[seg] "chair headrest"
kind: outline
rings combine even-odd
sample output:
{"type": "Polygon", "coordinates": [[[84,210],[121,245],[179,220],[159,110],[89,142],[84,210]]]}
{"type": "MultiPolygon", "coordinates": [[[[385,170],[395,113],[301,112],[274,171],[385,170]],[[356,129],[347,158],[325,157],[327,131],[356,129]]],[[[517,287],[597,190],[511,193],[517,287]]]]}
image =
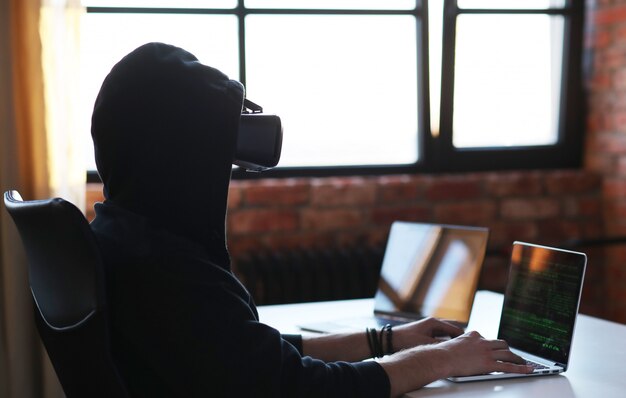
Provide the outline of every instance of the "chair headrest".
{"type": "Polygon", "coordinates": [[[90,318],[98,309],[102,302],[103,289],[99,287],[102,270],[102,262],[96,241],[87,221],[81,212],[72,203],[60,198],[41,200],[23,201],[17,191],[9,191],[4,193],[4,203],[17,227],[23,242],[28,260],[28,273],[32,294],[41,316],[50,327],[59,330],[71,328],[80,324],[90,318]]]}

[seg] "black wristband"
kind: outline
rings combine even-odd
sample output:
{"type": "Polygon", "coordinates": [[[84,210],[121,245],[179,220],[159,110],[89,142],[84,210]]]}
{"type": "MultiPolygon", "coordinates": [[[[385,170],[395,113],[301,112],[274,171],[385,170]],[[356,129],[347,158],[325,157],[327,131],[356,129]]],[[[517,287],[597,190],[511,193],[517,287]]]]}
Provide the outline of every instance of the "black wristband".
{"type": "Polygon", "coordinates": [[[383,356],[383,352],[382,347],[380,343],[378,333],[376,329],[372,328],[367,328],[366,333],[368,337],[368,342],[370,347],[371,353],[373,358],[379,358],[383,356]]]}
{"type": "Polygon", "coordinates": [[[378,333],[376,329],[371,327],[370,332],[370,336],[372,343],[374,350],[373,348],[374,357],[377,358],[381,357],[381,351],[378,339],[378,333]]]}
{"type": "Polygon", "coordinates": [[[380,331],[378,343],[379,343],[380,351],[382,355],[381,355],[382,357],[385,353],[383,341],[385,329],[386,326],[383,326],[380,331]]]}
{"type": "Polygon", "coordinates": [[[370,328],[366,328],[365,333],[366,333],[366,337],[370,351],[371,357],[374,358],[375,356],[374,347],[372,343],[370,332],[370,328]]]}
{"type": "Polygon", "coordinates": [[[392,325],[390,324],[386,324],[383,328],[383,329],[386,333],[386,341],[387,345],[385,353],[388,354],[393,354],[394,352],[392,340],[392,325]]]}

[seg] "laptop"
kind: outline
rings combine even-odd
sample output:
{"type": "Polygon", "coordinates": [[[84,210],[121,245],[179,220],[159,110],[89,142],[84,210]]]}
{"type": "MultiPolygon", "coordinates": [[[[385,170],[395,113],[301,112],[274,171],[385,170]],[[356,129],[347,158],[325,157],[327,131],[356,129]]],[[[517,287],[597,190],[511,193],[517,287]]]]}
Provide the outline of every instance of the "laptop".
{"type": "Polygon", "coordinates": [[[326,333],[344,331],[363,330],[367,327],[379,327],[389,324],[395,325],[413,321],[429,316],[447,319],[463,326],[467,325],[483,263],[488,239],[488,228],[396,221],[391,226],[382,262],[378,286],[374,300],[373,314],[367,318],[359,317],[298,325],[302,330],[326,333]]]}
{"type": "Polygon", "coordinates": [[[511,259],[508,280],[505,292],[498,332],[498,339],[506,340],[512,351],[529,361],[536,364],[534,372],[530,374],[493,373],[480,375],[448,378],[456,382],[473,381],[500,378],[523,377],[558,374],[567,370],[575,326],[580,302],[587,257],[583,253],[514,241],[511,259]]]}

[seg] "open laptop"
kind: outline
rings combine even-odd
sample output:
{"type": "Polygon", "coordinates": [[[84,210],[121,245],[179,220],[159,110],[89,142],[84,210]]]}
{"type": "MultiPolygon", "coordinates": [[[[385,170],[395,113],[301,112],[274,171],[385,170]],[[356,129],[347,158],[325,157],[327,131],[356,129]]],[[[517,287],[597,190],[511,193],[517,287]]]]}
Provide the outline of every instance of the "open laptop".
{"type": "Polygon", "coordinates": [[[577,252],[520,242],[514,242],[507,285],[505,293],[498,334],[498,339],[506,340],[513,352],[536,364],[534,373],[529,374],[495,373],[474,376],[454,377],[448,379],[457,382],[557,374],[567,370],[577,315],[580,301],[587,258],[584,253],[577,252]]]}
{"type": "Polygon", "coordinates": [[[432,316],[457,322],[460,326],[467,326],[485,254],[488,238],[488,228],[396,221],[391,226],[381,268],[378,287],[375,295],[373,315],[369,317],[342,319],[299,325],[302,330],[321,332],[335,332],[351,330],[363,330],[367,327],[380,327],[386,324],[399,324],[432,316]]]}

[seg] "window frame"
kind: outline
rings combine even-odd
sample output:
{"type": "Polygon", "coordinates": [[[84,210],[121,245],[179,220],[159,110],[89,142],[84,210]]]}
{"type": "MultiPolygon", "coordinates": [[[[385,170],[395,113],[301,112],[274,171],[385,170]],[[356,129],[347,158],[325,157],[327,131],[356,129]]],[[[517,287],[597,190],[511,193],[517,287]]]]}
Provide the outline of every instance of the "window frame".
{"type": "MultiPolygon", "coordinates": [[[[527,10],[459,9],[456,0],[444,0],[443,42],[442,56],[440,117],[439,133],[436,137],[431,131],[430,117],[429,42],[428,0],[417,0],[415,8],[406,10],[314,9],[277,9],[245,8],[243,0],[239,0],[236,7],[231,9],[195,8],[99,7],[87,6],[86,13],[111,13],[180,14],[235,15],[238,21],[238,33],[240,81],[246,85],[245,16],[257,14],[303,15],[410,15],[416,18],[417,52],[417,75],[418,159],[414,164],[400,165],[380,165],[297,167],[280,167],[261,173],[250,173],[238,168],[233,169],[232,177],[236,179],[257,178],[310,177],[426,173],[520,169],[567,168],[581,167],[582,162],[583,127],[582,52],[583,22],[584,4],[582,0],[567,0],[566,7],[543,10],[527,10]],[[466,13],[533,13],[548,14],[559,13],[565,15],[561,105],[561,113],[559,119],[559,137],[556,144],[543,147],[480,148],[456,149],[452,144],[452,110],[454,83],[454,35],[457,16],[466,13]]],[[[101,182],[95,170],[87,170],[87,182],[101,182]]],[[[356,118],[361,111],[368,112],[366,104],[362,109],[357,106],[351,111],[356,118]]]]}
{"type": "MultiPolygon", "coordinates": [[[[339,176],[412,173],[423,167],[426,149],[431,138],[430,131],[429,109],[428,68],[423,66],[428,64],[428,25],[426,16],[428,12],[426,0],[417,0],[415,8],[402,10],[388,9],[279,9],[246,8],[243,4],[243,0],[239,0],[235,9],[188,8],[106,7],[86,6],[86,12],[99,13],[196,14],[209,14],[233,15],[237,17],[239,29],[238,35],[239,51],[240,56],[239,61],[240,70],[239,81],[246,85],[245,34],[245,17],[249,15],[355,15],[409,15],[415,17],[416,21],[417,49],[417,57],[425,60],[425,62],[417,62],[417,82],[418,150],[418,160],[415,164],[401,165],[344,166],[326,167],[280,167],[266,171],[261,174],[248,172],[237,168],[233,169],[232,177],[238,179],[280,177],[339,176]]],[[[87,173],[87,182],[100,182],[99,176],[96,171],[90,169],[87,173]]],[[[356,118],[360,112],[369,110],[356,107],[351,111],[356,118]]]]}
{"type": "Polygon", "coordinates": [[[443,46],[442,53],[442,78],[440,114],[447,117],[441,117],[438,141],[438,157],[434,166],[437,171],[457,171],[462,170],[481,171],[507,169],[536,169],[577,168],[582,165],[584,125],[584,95],[582,83],[582,55],[584,2],[580,0],[567,0],[564,6],[545,9],[481,9],[459,8],[456,0],[444,0],[443,46]],[[452,142],[453,136],[455,41],[457,16],[466,14],[495,14],[510,15],[515,14],[564,15],[564,23],[560,99],[557,143],[550,145],[479,148],[455,148],[452,142]]]}

